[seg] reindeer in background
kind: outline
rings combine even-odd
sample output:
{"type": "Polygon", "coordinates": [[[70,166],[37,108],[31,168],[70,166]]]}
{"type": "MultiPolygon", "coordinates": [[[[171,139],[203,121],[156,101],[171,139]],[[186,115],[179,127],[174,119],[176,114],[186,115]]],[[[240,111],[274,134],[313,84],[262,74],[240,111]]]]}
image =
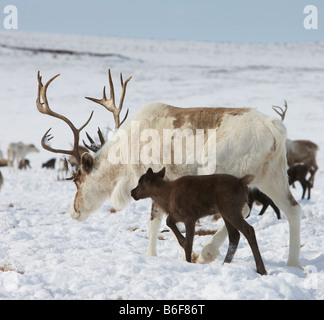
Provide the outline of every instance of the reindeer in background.
{"type": "Polygon", "coordinates": [[[17,163],[17,167],[21,161],[24,161],[27,154],[34,152],[38,153],[39,151],[35,146],[34,144],[24,144],[23,142],[20,142],[16,143],[10,143],[7,148],[8,165],[13,167],[15,160],[17,163]]]}
{"type": "MultiPolygon", "coordinates": [[[[295,166],[300,164],[304,164],[308,169],[310,176],[308,180],[310,188],[312,188],[314,184],[315,174],[318,170],[318,166],[316,161],[316,157],[318,149],[319,149],[318,145],[313,142],[309,140],[294,140],[286,139],[287,159],[287,163],[289,168],[293,168],[295,166]]],[[[285,107],[285,110],[277,106],[273,106],[273,110],[279,114],[283,122],[285,117],[288,107],[286,100],[284,103],[285,107]]]]}

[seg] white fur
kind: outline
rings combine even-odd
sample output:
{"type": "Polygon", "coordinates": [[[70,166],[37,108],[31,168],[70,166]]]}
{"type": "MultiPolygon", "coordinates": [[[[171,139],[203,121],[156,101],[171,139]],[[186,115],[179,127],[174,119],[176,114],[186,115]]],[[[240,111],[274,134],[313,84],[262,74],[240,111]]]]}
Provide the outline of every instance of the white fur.
{"type": "Polygon", "coordinates": [[[156,247],[158,233],[163,215],[163,212],[162,212],[155,217],[155,218],[150,220],[149,225],[149,244],[147,254],[151,256],[157,256],[156,247]]]}
{"type": "MultiPolygon", "coordinates": [[[[247,174],[254,174],[255,178],[252,184],[266,193],[287,216],[290,228],[290,243],[288,264],[299,267],[300,225],[300,206],[294,201],[288,186],[285,142],[286,138],[286,130],[282,122],[261,113],[253,109],[244,109],[242,113],[231,110],[220,108],[212,120],[209,114],[203,118],[208,122],[208,130],[213,120],[216,131],[216,173],[226,173],[241,177],[247,174]],[[217,120],[218,114],[222,116],[221,121],[217,120]]],[[[83,220],[96,209],[101,206],[105,198],[109,198],[116,209],[120,209],[130,201],[130,190],[135,187],[140,176],[150,167],[155,171],[160,170],[164,165],[166,169],[166,178],[173,179],[190,174],[197,174],[200,166],[197,162],[193,164],[173,164],[142,164],[110,164],[108,155],[116,146],[117,141],[113,141],[104,145],[94,158],[94,167],[90,174],[84,177],[84,181],[78,191],[74,203],[71,207],[71,216],[79,220],[83,220]]],[[[174,123],[181,123],[180,130],[189,129],[194,130],[207,128],[199,128],[192,115],[184,109],[176,108],[160,103],[153,103],[144,107],[131,119],[139,122],[139,131],[152,128],[159,131],[159,136],[163,137],[163,129],[175,129],[174,123]],[[174,118],[177,113],[178,119],[174,118]]],[[[211,262],[219,253],[219,247],[227,236],[226,227],[216,233],[203,249],[198,259],[199,262],[211,262]]],[[[150,236],[148,253],[156,256],[156,239],[161,220],[162,214],[157,214],[150,223],[149,230],[150,236]]],[[[122,127],[124,133],[120,135],[124,141],[125,151],[131,151],[133,144],[131,134],[131,120],[122,127]]],[[[138,147],[142,148],[146,143],[142,141],[138,147]]],[[[200,118],[199,123],[203,125],[200,118]]]]}
{"type": "Polygon", "coordinates": [[[129,203],[131,199],[130,192],[131,191],[130,184],[130,179],[127,177],[121,177],[119,181],[117,183],[110,197],[110,201],[113,207],[117,210],[119,210],[123,208],[129,203]]]}

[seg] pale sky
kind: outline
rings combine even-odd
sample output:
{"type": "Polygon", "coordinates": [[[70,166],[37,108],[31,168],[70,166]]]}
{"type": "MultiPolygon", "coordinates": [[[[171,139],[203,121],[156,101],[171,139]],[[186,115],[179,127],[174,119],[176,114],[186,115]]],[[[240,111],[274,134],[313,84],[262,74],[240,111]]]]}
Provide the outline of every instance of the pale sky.
{"type": "MultiPolygon", "coordinates": [[[[28,31],[125,37],[203,41],[244,42],[261,42],[265,43],[284,42],[298,42],[319,41],[324,42],[324,0],[162,0],[55,0],[0,0],[0,8],[4,19],[3,7],[8,4],[15,5],[18,10],[18,31],[28,31]],[[318,30],[306,30],[303,24],[304,18],[308,15],[303,12],[305,6],[311,4],[318,8],[318,30]]],[[[5,30],[2,23],[0,30],[5,30]]]]}

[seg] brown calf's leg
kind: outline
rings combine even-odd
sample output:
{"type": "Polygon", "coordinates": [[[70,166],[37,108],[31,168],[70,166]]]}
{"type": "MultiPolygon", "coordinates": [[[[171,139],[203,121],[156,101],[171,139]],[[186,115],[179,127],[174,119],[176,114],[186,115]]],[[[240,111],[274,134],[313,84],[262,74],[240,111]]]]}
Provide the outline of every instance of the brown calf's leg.
{"type": "Polygon", "coordinates": [[[226,216],[226,220],[227,218],[231,224],[241,232],[243,233],[243,234],[246,238],[247,239],[251,249],[255,260],[257,271],[258,273],[262,275],[266,275],[267,273],[260,253],[255,235],[254,228],[245,221],[240,211],[236,212],[233,212],[229,215],[226,216]]]}
{"type": "Polygon", "coordinates": [[[232,260],[237,249],[240,237],[240,234],[236,228],[232,226],[232,225],[225,217],[224,220],[228,232],[229,238],[229,244],[227,253],[225,259],[223,263],[230,263],[232,260]]]}
{"type": "Polygon", "coordinates": [[[177,239],[180,246],[184,249],[187,262],[191,262],[191,257],[193,242],[195,226],[195,222],[189,222],[185,223],[186,231],[186,237],[183,236],[176,225],[176,221],[174,220],[172,216],[168,215],[167,220],[166,218],[166,223],[170,228],[173,232],[177,239]]]}
{"type": "Polygon", "coordinates": [[[195,222],[191,221],[185,223],[186,231],[186,235],[184,247],[186,257],[186,261],[189,262],[191,262],[191,256],[193,244],[194,235],[195,231],[195,222]]]}
{"type": "Polygon", "coordinates": [[[174,220],[172,216],[168,215],[166,221],[167,226],[170,227],[170,228],[176,237],[180,245],[184,250],[185,248],[185,238],[181,233],[176,225],[176,222],[178,222],[174,220]]]}
{"type": "Polygon", "coordinates": [[[310,200],[311,192],[311,186],[308,180],[307,182],[308,196],[308,198],[306,199],[310,200]]]}

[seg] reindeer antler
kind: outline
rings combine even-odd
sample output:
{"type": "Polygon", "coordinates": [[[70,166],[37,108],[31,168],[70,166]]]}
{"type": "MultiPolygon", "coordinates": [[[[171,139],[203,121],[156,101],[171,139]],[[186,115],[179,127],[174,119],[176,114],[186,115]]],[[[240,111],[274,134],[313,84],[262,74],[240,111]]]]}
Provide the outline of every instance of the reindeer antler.
{"type": "Polygon", "coordinates": [[[86,144],[84,140],[83,141],[84,146],[88,149],[94,152],[96,152],[104,145],[105,141],[105,140],[101,131],[99,127],[97,133],[99,137],[99,139],[101,144],[99,145],[95,143],[95,142],[87,132],[86,133],[87,137],[90,142],[90,146],[86,144]]]}
{"type": "Polygon", "coordinates": [[[126,119],[128,115],[129,110],[128,108],[126,114],[124,118],[120,123],[120,113],[122,109],[125,95],[126,93],[126,88],[128,83],[131,79],[133,77],[129,77],[124,83],[122,76],[122,74],[120,74],[120,78],[122,89],[121,97],[120,100],[118,108],[116,107],[115,98],[114,88],[112,80],[111,75],[110,69],[108,69],[108,75],[110,90],[110,99],[107,99],[105,89],[106,88],[104,85],[103,92],[103,97],[102,99],[98,99],[89,97],[84,97],[87,99],[99,104],[103,106],[109,111],[113,113],[115,124],[115,128],[116,130],[123,124],[126,119]]]}
{"type": "Polygon", "coordinates": [[[285,117],[285,115],[287,111],[288,105],[287,106],[287,101],[284,101],[285,109],[284,111],[281,107],[277,106],[272,106],[273,110],[280,115],[280,116],[282,120],[283,121],[285,117]],[[280,112],[276,109],[280,109],[281,112],[280,112]]]}
{"type": "Polygon", "coordinates": [[[52,81],[61,74],[58,74],[51,78],[44,86],[42,83],[42,79],[39,70],[37,76],[38,80],[38,93],[36,103],[37,108],[40,112],[62,120],[69,125],[74,135],[74,144],[72,150],[54,149],[48,145],[48,141],[54,137],[49,134],[50,129],[52,128],[48,129],[42,138],[41,143],[43,148],[51,152],[56,153],[61,153],[74,156],[80,165],[81,160],[81,156],[79,152],[79,136],[82,129],[88,124],[91,119],[93,115],[93,110],[90,116],[86,122],[78,130],[69,119],[62,115],[52,111],[48,103],[47,96],[47,89],[52,81]],[[43,102],[44,103],[40,102],[42,97],[43,102]]]}

